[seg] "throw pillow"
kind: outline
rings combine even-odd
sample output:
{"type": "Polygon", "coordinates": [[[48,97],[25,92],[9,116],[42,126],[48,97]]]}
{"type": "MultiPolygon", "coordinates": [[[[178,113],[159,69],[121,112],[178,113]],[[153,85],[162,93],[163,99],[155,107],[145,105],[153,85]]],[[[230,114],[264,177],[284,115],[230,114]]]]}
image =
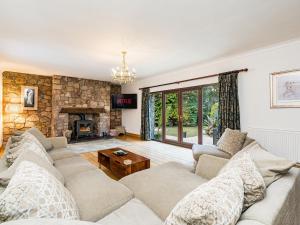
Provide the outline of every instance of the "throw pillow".
{"type": "Polygon", "coordinates": [[[29,129],[25,132],[28,132],[35,136],[47,151],[52,150],[53,148],[52,142],[48,139],[46,137],[40,130],[34,127],[29,129]]]}
{"type": "Polygon", "coordinates": [[[46,151],[43,147],[34,136],[30,134],[26,134],[16,147],[6,149],[6,154],[5,154],[7,166],[11,166],[16,159],[21,153],[23,151],[27,149],[29,149],[39,155],[46,160],[51,164],[53,164],[53,161],[46,151]]]}
{"type": "Polygon", "coordinates": [[[238,153],[236,154],[242,154],[246,152],[249,153],[251,157],[258,169],[262,176],[267,187],[272,183],[277,180],[283,176],[294,166],[295,166],[295,162],[292,162],[288,160],[277,156],[269,152],[262,147],[255,141],[254,141],[238,153]]]}
{"type": "Polygon", "coordinates": [[[22,162],[26,160],[34,163],[48,171],[48,172],[54,176],[63,184],[64,184],[64,178],[60,172],[44,158],[29,149],[25,149],[9,168],[1,172],[0,173],[0,186],[2,186],[6,187],[13,176],[14,175],[17,168],[20,164],[22,162]]]}
{"type": "Polygon", "coordinates": [[[223,134],[220,139],[217,143],[217,145],[219,149],[228,153],[232,156],[242,149],[247,133],[243,133],[237,130],[234,130],[227,128],[223,134]]]}
{"type": "Polygon", "coordinates": [[[237,154],[231,158],[227,164],[221,169],[220,174],[232,169],[236,170],[240,175],[243,181],[244,185],[244,202],[243,206],[244,210],[252,205],[258,201],[264,199],[266,187],[263,178],[256,167],[249,154],[247,153],[243,153],[245,154],[237,154]]]}
{"type": "Polygon", "coordinates": [[[219,175],[208,182],[201,185],[179,201],[165,221],[164,225],[185,225],[198,224],[221,225],[231,225],[236,224],[241,214],[242,210],[244,193],[243,182],[238,173],[233,170],[219,175]]]}
{"type": "Polygon", "coordinates": [[[242,147],[242,149],[249,145],[250,144],[255,141],[255,140],[247,136],[246,137],[244,143],[242,147]]]}
{"type": "Polygon", "coordinates": [[[19,219],[36,218],[79,219],[79,213],[74,198],[66,188],[53,176],[44,169],[29,161],[23,161],[19,166],[4,192],[0,196],[0,222],[19,219]]]}

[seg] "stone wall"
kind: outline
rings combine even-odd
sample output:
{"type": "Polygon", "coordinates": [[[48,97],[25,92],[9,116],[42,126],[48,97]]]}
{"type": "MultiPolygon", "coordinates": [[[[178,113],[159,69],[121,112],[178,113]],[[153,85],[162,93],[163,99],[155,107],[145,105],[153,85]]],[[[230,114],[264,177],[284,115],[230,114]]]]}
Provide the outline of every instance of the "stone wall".
{"type": "MultiPolygon", "coordinates": [[[[111,109],[110,118],[110,126],[112,129],[116,127],[117,126],[121,126],[122,122],[122,110],[120,109],[111,109]]],[[[121,92],[121,86],[119,85],[112,85],[111,88],[111,95],[114,94],[120,94],[121,92]]]]}
{"type": "Polygon", "coordinates": [[[9,72],[5,71],[7,72],[3,72],[3,142],[5,143],[13,132],[14,129],[21,130],[25,130],[29,128],[34,126],[38,128],[47,136],[51,136],[51,128],[52,106],[52,77],[21,73],[13,72],[9,72]],[[21,86],[38,86],[38,110],[23,110],[18,114],[12,114],[5,111],[6,105],[9,104],[21,104],[21,86]]]}
{"type": "Polygon", "coordinates": [[[111,90],[115,92],[121,92],[121,87],[113,85],[109,82],[76,78],[72,77],[54,75],[53,78],[53,89],[52,93],[53,97],[52,126],[53,127],[52,132],[52,136],[59,136],[63,135],[63,132],[69,129],[69,115],[66,113],[60,113],[61,108],[65,107],[100,108],[104,108],[106,113],[101,113],[97,121],[98,131],[100,135],[103,132],[108,132],[111,127],[111,116],[115,120],[112,125],[114,126],[121,125],[121,112],[116,113],[116,112],[111,110],[110,102],[111,90]]]}
{"type": "Polygon", "coordinates": [[[116,94],[121,93],[121,86],[112,84],[108,82],[55,75],[56,76],[44,76],[13,72],[3,72],[3,139],[4,145],[12,133],[14,129],[19,130],[25,130],[34,126],[38,128],[47,136],[60,136],[70,127],[68,114],[63,113],[59,113],[62,107],[104,108],[105,112],[98,115],[92,116],[97,123],[97,130],[101,135],[101,132],[108,132],[110,128],[122,125],[121,117],[122,117],[121,110],[111,110],[110,99],[111,94],[116,94]],[[16,115],[5,112],[5,108],[7,104],[21,104],[21,86],[38,86],[38,110],[24,110],[20,113],[16,115]]]}

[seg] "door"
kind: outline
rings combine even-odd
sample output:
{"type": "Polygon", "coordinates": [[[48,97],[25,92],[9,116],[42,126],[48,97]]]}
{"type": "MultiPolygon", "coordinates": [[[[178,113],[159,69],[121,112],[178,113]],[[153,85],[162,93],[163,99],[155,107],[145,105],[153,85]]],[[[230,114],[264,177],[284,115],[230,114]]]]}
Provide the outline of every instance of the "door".
{"type": "Polygon", "coordinates": [[[194,144],[211,144],[215,143],[217,133],[215,132],[218,125],[218,88],[216,84],[201,86],[196,87],[172,90],[156,92],[152,93],[153,98],[154,116],[154,136],[153,140],[160,141],[172,144],[185,146],[186,147],[190,147],[194,144]]]}

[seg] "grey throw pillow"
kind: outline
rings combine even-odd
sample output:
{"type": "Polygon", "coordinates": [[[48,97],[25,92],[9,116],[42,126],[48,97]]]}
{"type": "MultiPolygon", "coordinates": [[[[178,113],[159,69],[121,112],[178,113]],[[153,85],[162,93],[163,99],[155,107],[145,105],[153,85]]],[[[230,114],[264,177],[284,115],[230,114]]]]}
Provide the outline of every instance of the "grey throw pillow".
{"type": "Polygon", "coordinates": [[[46,136],[38,129],[34,127],[29,129],[25,132],[28,132],[35,136],[44,147],[47,151],[52,150],[53,148],[53,146],[50,140],[46,138],[46,136]]]}
{"type": "Polygon", "coordinates": [[[239,152],[238,151],[237,155],[244,154],[245,152],[249,153],[251,157],[262,176],[267,187],[272,183],[280,178],[286,174],[296,163],[281,157],[279,157],[269,152],[262,147],[255,141],[254,141],[239,152]]]}
{"type": "Polygon", "coordinates": [[[34,163],[48,171],[48,172],[54,176],[63,184],[64,184],[64,178],[60,172],[52,165],[46,160],[42,157],[29,149],[25,149],[9,168],[5,170],[0,173],[0,186],[2,186],[6,187],[11,179],[20,163],[26,160],[34,163]]]}
{"type": "Polygon", "coordinates": [[[223,134],[222,135],[217,144],[218,148],[223,151],[228,153],[232,156],[242,149],[247,133],[240,132],[239,130],[234,130],[227,128],[223,134]]]}

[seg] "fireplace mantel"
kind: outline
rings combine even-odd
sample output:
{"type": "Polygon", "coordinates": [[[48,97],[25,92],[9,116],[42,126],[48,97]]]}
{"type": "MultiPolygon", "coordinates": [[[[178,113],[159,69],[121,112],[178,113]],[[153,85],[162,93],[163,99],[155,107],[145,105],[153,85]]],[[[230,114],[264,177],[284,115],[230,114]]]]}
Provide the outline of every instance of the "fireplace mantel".
{"type": "Polygon", "coordinates": [[[60,113],[78,114],[95,114],[104,113],[106,112],[104,108],[89,108],[73,107],[70,107],[66,108],[61,108],[60,113]]]}

